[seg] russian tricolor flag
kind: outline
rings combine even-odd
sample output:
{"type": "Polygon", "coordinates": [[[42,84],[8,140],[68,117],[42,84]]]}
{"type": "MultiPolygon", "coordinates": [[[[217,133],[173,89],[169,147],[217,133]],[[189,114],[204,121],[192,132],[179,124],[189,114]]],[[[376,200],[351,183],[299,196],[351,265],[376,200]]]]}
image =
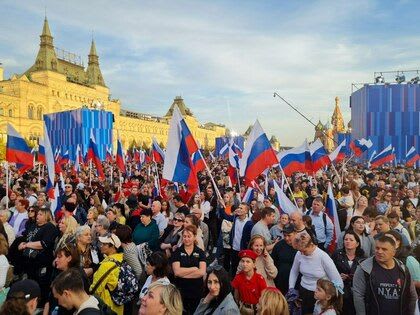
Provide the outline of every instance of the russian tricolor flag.
{"type": "Polygon", "coordinates": [[[118,139],[117,144],[117,151],[116,160],[116,164],[118,168],[123,174],[126,173],[126,170],[124,161],[122,144],[120,139],[118,139]]]}
{"type": "Polygon", "coordinates": [[[279,153],[278,155],[279,163],[284,172],[286,176],[291,176],[295,172],[312,172],[312,165],[311,156],[308,145],[306,139],[301,146],[290,149],[279,153]]]}
{"type": "Polygon", "coordinates": [[[406,165],[410,167],[414,166],[414,165],[420,158],[420,157],[416,150],[414,146],[413,145],[407,153],[406,156],[406,165]]]}
{"type": "Polygon", "coordinates": [[[10,163],[15,163],[19,171],[19,173],[23,173],[27,170],[32,169],[34,164],[33,161],[33,155],[31,154],[31,150],[27,144],[22,136],[15,130],[11,124],[8,124],[7,131],[7,135],[8,135],[7,139],[6,152],[6,160],[10,163]]]}
{"type": "Polygon", "coordinates": [[[48,178],[46,188],[46,192],[50,200],[55,198],[54,192],[55,174],[55,160],[47,128],[45,121],[44,122],[44,138],[43,143],[45,150],[45,156],[48,175],[48,178]]]}
{"type": "Polygon", "coordinates": [[[291,213],[297,210],[297,208],[296,207],[279,186],[276,181],[277,180],[273,180],[273,184],[276,194],[277,199],[279,206],[280,209],[282,213],[285,213],[290,215],[291,213]]]}
{"type": "Polygon", "coordinates": [[[317,140],[312,143],[309,147],[312,163],[312,171],[315,172],[321,168],[330,164],[332,162],[331,161],[322,143],[319,138],[317,140]]]}
{"type": "Polygon", "coordinates": [[[196,172],[198,172],[203,171],[206,167],[204,159],[202,155],[201,150],[199,150],[195,152],[192,157],[192,161],[196,172]]]}
{"type": "Polygon", "coordinates": [[[244,202],[248,204],[250,204],[252,200],[254,197],[254,188],[250,187],[248,187],[248,188],[242,199],[242,202],[244,202]]]}
{"type": "Polygon", "coordinates": [[[333,237],[330,244],[329,245],[327,250],[331,254],[335,251],[338,239],[339,235],[340,237],[341,232],[336,205],[332,189],[331,183],[328,183],[327,198],[325,209],[325,214],[330,218],[332,222],[334,227],[333,230],[333,237]]]}
{"type": "Polygon", "coordinates": [[[234,151],[234,144],[233,140],[229,146],[229,148],[228,152],[229,158],[228,175],[233,186],[237,184],[238,180],[238,175],[237,171],[240,167],[240,163],[239,162],[240,158],[238,154],[234,151]]]}
{"type": "Polygon", "coordinates": [[[337,163],[345,159],[347,151],[346,143],[346,139],[344,139],[329,156],[329,157],[332,163],[333,162],[335,161],[337,163]]]}
{"type": "Polygon", "coordinates": [[[163,163],[165,158],[165,154],[164,152],[159,145],[154,137],[153,136],[152,143],[152,150],[151,154],[154,161],[154,162],[159,163],[163,163]]]}
{"type": "Polygon", "coordinates": [[[242,157],[239,162],[240,166],[240,175],[245,177],[246,181],[250,182],[260,175],[264,170],[278,163],[277,157],[267,137],[260,124],[257,119],[248,137],[243,153],[242,157]]]}
{"type": "Polygon", "coordinates": [[[192,162],[191,157],[194,152],[198,151],[198,147],[188,127],[179,111],[178,107],[174,106],[173,115],[170,122],[167,147],[164,164],[162,177],[170,181],[187,184],[190,191],[196,191],[198,187],[198,183],[196,173],[192,162]]]}
{"type": "Polygon", "coordinates": [[[220,150],[218,156],[224,158],[226,158],[228,155],[229,147],[229,143],[226,143],[220,150]]]}
{"type": "Polygon", "coordinates": [[[106,156],[105,160],[110,163],[114,162],[113,161],[113,156],[111,150],[111,148],[107,148],[106,151],[106,156]]]}
{"type": "Polygon", "coordinates": [[[366,151],[370,148],[371,148],[373,144],[371,140],[367,140],[363,138],[359,140],[356,139],[354,140],[350,143],[350,148],[353,150],[354,154],[358,157],[360,156],[366,151]]]}
{"type": "Polygon", "coordinates": [[[105,180],[105,177],[102,166],[98,151],[97,146],[94,140],[93,135],[91,135],[87,156],[88,161],[92,160],[92,161],[96,168],[98,174],[98,178],[101,180],[105,180]]]}
{"type": "Polygon", "coordinates": [[[43,164],[46,165],[45,150],[45,149],[41,138],[39,145],[38,152],[38,162],[43,164]]]}
{"type": "Polygon", "coordinates": [[[387,147],[375,156],[372,159],[370,163],[371,167],[374,168],[378,167],[388,162],[392,162],[394,160],[395,156],[392,145],[390,145],[387,147]]]}

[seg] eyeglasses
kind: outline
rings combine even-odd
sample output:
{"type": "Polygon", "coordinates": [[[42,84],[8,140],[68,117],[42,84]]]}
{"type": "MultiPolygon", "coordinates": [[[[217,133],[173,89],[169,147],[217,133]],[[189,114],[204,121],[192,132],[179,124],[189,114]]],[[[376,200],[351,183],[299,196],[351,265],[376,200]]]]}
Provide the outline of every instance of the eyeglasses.
{"type": "Polygon", "coordinates": [[[173,221],[181,222],[185,222],[184,221],[183,219],[175,218],[174,217],[173,221]]]}
{"type": "Polygon", "coordinates": [[[37,212],[33,209],[31,209],[27,211],[29,212],[27,213],[33,213],[37,212]]]}
{"type": "Polygon", "coordinates": [[[210,273],[214,271],[219,271],[223,269],[223,266],[217,264],[213,266],[209,266],[206,270],[207,273],[210,273]]]}

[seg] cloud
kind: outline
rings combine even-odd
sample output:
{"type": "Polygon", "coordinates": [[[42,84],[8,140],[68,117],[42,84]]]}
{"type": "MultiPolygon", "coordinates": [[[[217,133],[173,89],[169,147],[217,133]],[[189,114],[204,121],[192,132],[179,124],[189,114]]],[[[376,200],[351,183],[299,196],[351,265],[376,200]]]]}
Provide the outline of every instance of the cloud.
{"type": "MultiPolygon", "coordinates": [[[[104,78],[114,97],[120,98],[124,108],[161,115],[165,113],[175,95],[182,94],[186,102],[201,122],[211,121],[224,123],[242,133],[258,117],[267,133],[276,135],[284,145],[297,145],[305,138],[313,137],[313,128],[288,106],[272,95],[275,90],[315,122],[329,120],[333,110],[335,96],[339,96],[342,102],[342,110],[347,122],[350,118],[348,103],[352,82],[370,82],[375,71],[414,67],[418,64],[420,43],[416,34],[418,30],[413,4],[400,3],[387,5],[374,1],[319,1],[308,3],[276,2],[236,2],[172,1],[123,1],[118,4],[108,1],[80,1],[66,2],[46,1],[50,24],[56,44],[86,57],[92,29],[93,30],[104,78]],[[399,33],[393,27],[397,12],[404,22],[399,33]],[[411,23],[411,32],[405,26],[411,23]]],[[[22,26],[14,21],[14,36],[25,40],[7,40],[7,48],[0,48],[0,54],[17,61],[8,66],[15,69],[25,70],[35,58],[43,13],[36,2],[17,2],[6,7],[11,13],[2,23],[12,24],[14,20],[22,21],[22,26]]],[[[0,40],[7,39],[7,32],[0,30],[0,40]]]]}

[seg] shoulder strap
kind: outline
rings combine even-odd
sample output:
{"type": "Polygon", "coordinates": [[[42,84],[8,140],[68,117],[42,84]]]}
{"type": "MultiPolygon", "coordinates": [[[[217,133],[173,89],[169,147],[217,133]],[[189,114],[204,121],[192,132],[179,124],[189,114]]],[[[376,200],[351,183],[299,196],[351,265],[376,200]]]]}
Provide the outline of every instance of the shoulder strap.
{"type": "Polygon", "coordinates": [[[323,217],[324,229],[325,237],[327,234],[327,223],[326,214],[327,213],[323,212],[323,217]]]}
{"type": "Polygon", "coordinates": [[[115,265],[102,275],[101,277],[95,285],[93,289],[92,289],[90,293],[93,294],[94,294],[100,285],[104,280],[112,271],[118,267],[116,263],[115,265]]]}

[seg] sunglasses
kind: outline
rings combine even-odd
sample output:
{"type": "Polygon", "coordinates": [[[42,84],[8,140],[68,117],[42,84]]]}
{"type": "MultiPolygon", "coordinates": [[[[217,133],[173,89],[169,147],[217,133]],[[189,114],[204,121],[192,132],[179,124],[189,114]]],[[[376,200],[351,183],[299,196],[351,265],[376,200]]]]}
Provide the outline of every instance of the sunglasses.
{"type": "Polygon", "coordinates": [[[37,212],[33,209],[31,209],[27,211],[29,212],[27,213],[33,213],[37,212]]]}
{"type": "Polygon", "coordinates": [[[207,273],[210,273],[214,271],[219,271],[223,269],[223,266],[217,264],[213,266],[209,266],[206,270],[207,273]]]}
{"type": "Polygon", "coordinates": [[[174,217],[173,221],[181,222],[185,222],[184,221],[183,219],[175,218],[174,217]]]}

